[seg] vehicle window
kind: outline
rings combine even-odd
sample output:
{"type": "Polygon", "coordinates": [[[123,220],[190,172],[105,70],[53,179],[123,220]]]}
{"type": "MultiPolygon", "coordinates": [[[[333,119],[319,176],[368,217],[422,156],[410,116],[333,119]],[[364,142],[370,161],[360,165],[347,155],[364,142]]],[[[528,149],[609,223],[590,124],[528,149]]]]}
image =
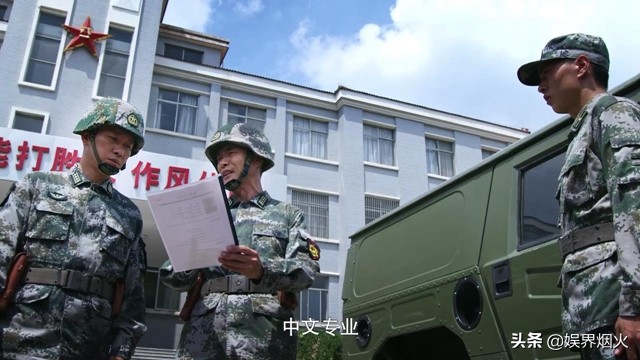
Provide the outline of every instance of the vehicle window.
{"type": "Polygon", "coordinates": [[[565,152],[563,151],[554,156],[527,168],[521,170],[521,204],[519,221],[520,235],[519,247],[526,247],[544,242],[559,237],[560,231],[558,227],[559,205],[555,197],[558,184],[559,174],[565,159],[565,152]]]}

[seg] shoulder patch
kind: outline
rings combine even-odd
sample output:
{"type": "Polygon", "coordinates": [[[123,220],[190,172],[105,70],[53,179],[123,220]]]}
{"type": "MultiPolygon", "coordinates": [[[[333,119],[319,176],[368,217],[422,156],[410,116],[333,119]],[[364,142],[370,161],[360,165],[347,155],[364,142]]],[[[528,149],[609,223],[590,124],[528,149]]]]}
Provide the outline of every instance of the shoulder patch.
{"type": "Polygon", "coordinates": [[[310,256],[313,260],[319,260],[320,258],[320,249],[319,247],[314,240],[308,239],[308,249],[310,256]]]}
{"type": "Polygon", "coordinates": [[[315,260],[319,260],[320,258],[320,249],[316,242],[307,234],[306,234],[305,238],[307,242],[307,248],[310,255],[311,259],[315,260]]]}
{"type": "Polygon", "coordinates": [[[313,260],[319,260],[320,258],[320,249],[316,242],[312,239],[308,239],[307,241],[308,245],[307,245],[310,256],[313,260]]]}

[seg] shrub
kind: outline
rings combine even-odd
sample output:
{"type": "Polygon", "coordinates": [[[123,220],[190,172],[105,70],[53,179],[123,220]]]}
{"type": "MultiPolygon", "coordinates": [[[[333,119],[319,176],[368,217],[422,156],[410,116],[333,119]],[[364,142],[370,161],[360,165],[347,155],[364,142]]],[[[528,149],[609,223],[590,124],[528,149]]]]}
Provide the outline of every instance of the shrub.
{"type": "Polygon", "coordinates": [[[321,330],[319,331],[315,331],[317,334],[309,332],[303,336],[302,333],[307,331],[299,331],[298,339],[297,360],[342,360],[342,336],[336,331],[333,335],[321,330]]]}

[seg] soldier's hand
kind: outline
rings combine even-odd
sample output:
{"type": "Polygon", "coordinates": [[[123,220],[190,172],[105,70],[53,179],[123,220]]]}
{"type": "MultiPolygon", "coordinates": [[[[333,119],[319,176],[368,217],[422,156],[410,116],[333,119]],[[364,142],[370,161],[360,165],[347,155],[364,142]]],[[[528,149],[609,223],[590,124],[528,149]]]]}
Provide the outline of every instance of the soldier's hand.
{"type": "Polygon", "coordinates": [[[256,251],[248,247],[232,245],[227,247],[220,255],[218,261],[226,268],[240,273],[251,279],[257,280],[261,279],[264,271],[259,255],[256,251]]]}
{"type": "Polygon", "coordinates": [[[623,340],[626,347],[621,344],[615,350],[614,355],[617,357],[622,357],[626,352],[626,358],[629,360],[639,360],[640,358],[639,354],[640,348],[640,316],[632,317],[627,317],[619,316],[615,325],[616,337],[621,337],[620,341],[623,340]]]}

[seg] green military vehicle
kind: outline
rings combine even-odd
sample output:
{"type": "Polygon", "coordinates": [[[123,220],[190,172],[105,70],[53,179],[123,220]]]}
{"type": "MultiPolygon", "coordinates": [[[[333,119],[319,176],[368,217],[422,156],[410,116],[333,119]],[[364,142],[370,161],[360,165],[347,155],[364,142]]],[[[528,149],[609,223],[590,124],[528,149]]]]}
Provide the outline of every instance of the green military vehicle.
{"type": "MultiPolygon", "coordinates": [[[[357,321],[357,336],[343,336],[343,353],[346,359],[493,359],[578,359],[579,355],[562,345],[549,346],[547,342],[561,332],[560,317],[561,303],[560,290],[557,286],[561,262],[557,245],[558,229],[557,179],[564,160],[571,120],[563,118],[501,151],[475,167],[453,178],[419,198],[368,225],[351,236],[352,242],[348,253],[343,286],[343,320],[357,321]]],[[[614,93],[639,100],[640,75],[614,93]]]]}

